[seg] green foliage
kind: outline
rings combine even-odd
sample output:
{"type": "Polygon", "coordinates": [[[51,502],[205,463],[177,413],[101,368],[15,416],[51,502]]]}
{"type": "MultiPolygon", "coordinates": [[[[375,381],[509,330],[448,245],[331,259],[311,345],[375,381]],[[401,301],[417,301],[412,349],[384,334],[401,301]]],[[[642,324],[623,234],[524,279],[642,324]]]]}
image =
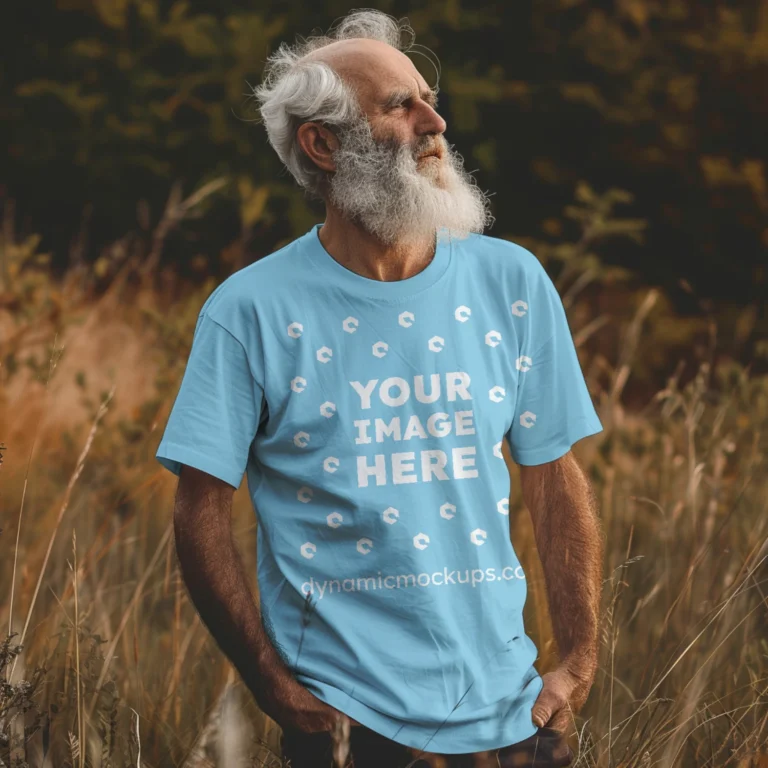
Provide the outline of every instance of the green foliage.
{"type": "MultiPolygon", "coordinates": [[[[632,217],[649,223],[642,243],[604,236],[595,255],[603,264],[633,270],[647,283],[665,286],[678,310],[699,312],[709,299],[759,305],[767,296],[768,192],[764,155],[765,113],[761,106],[768,67],[768,0],[748,0],[734,8],[679,0],[668,4],[639,0],[599,6],[579,0],[543,0],[533,4],[418,0],[412,3],[382,0],[377,7],[398,16],[407,15],[421,44],[429,46],[441,60],[441,110],[448,123],[447,138],[458,147],[483,188],[494,192],[495,236],[556,242],[575,225],[560,215],[583,178],[599,193],[617,187],[633,191],[632,217]]],[[[186,222],[165,242],[164,258],[187,270],[221,273],[224,255],[236,253],[229,265],[237,268],[281,246],[322,216],[279,164],[248,98],[249,84],[259,82],[266,57],[281,41],[323,30],[350,8],[336,1],[250,4],[229,0],[215,4],[205,0],[48,0],[16,8],[16,21],[0,31],[7,66],[0,76],[0,143],[8,149],[0,181],[60,268],[80,230],[88,229],[83,258],[95,264],[106,246],[131,231],[147,231],[162,215],[171,185],[178,180],[187,194],[214,178],[228,178],[199,220],[186,222]]],[[[433,84],[436,76],[427,58],[413,54],[414,63],[433,84]]],[[[758,315],[751,343],[768,330],[768,317],[758,315]]]]}

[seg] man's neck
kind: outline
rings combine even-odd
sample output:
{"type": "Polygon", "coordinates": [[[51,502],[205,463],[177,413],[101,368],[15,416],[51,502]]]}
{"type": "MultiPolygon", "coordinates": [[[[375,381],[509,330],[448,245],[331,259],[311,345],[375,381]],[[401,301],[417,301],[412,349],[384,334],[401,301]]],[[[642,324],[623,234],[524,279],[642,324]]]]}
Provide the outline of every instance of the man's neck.
{"type": "Polygon", "coordinates": [[[342,218],[329,207],[327,211],[326,220],[318,233],[323,247],[334,259],[348,269],[368,278],[386,282],[406,279],[415,275],[424,270],[433,259],[436,246],[435,239],[400,244],[393,246],[385,245],[355,224],[342,218]]]}

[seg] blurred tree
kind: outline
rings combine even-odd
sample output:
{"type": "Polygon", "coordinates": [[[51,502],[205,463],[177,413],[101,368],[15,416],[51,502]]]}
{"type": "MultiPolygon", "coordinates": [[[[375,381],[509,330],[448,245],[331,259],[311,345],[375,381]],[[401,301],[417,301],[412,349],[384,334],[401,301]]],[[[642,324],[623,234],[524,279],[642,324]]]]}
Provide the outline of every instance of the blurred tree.
{"type": "MultiPolygon", "coordinates": [[[[513,3],[449,0],[380,0],[377,8],[410,19],[419,43],[431,47],[441,60],[441,110],[448,123],[447,137],[463,155],[483,188],[494,191],[495,236],[556,241],[574,234],[574,223],[561,215],[582,179],[600,193],[614,186],[634,193],[631,215],[649,221],[648,234],[641,242],[605,238],[598,249],[601,260],[637,271],[648,281],[666,287],[681,310],[698,308],[691,298],[718,301],[722,306],[767,303],[768,191],[765,162],[765,84],[768,71],[768,0],[697,4],[692,0],[652,1],[527,0],[513,3]]],[[[15,6],[13,20],[0,30],[5,66],[0,77],[0,136],[5,152],[0,178],[6,199],[15,198],[19,233],[41,232],[56,265],[63,266],[77,232],[88,231],[88,242],[75,252],[94,261],[102,245],[133,228],[146,228],[161,217],[172,182],[180,179],[186,195],[213,178],[226,177],[230,182],[206,202],[205,215],[170,233],[162,256],[185,266],[208,256],[211,271],[247,264],[305,230],[323,211],[308,204],[267,143],[263,127],[249,122],[248,84],[259,80],[267,54],[281,41],[325,29],[350,6],[338,1],[251,4],[234,0],[43,0],[15,6]]],[[[436,75],[426,58],[413,58],[430,83],[436,75]]],[[[764,310],[755,322],[765,331],[768,319],[764,310]]]]}

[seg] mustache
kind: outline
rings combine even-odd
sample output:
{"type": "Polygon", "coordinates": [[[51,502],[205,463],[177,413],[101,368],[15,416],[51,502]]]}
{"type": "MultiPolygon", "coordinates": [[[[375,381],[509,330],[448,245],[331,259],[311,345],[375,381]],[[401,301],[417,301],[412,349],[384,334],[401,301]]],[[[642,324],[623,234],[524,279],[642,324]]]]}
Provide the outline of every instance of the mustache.
{"type": "Polygon", "coordinates": [[[342,150],[346,148],[353,151],[363,150],[363,145],[373,145],[378,149],[387,153],[394,157],[403,152],[410,155],[412,159],[416,160],[425,154],[436,154],[441,157],[447,153],[447,145],[444,138],[439,135],[428,135],[411,142],[402,142],[393,137],[389,137],[381,139],[373,137],[364,129],[365,138],[353,130],[349,132],[345,132],[339,137],[342,150]]]}

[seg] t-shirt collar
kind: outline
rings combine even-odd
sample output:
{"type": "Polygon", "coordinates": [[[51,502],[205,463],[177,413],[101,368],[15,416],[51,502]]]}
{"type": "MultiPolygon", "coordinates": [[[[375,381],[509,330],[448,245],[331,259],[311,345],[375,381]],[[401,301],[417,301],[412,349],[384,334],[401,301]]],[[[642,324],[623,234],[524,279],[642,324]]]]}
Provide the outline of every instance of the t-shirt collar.
{"type": "Polygon", "coordinates": [[[438,238],[434,257],[422,271],[405,279],[393,281],[381,281],[363,276],[344,266],[330,255],[321,242],[319,232],[322,222],[313,226],[303,238],[313,266],[325,272],[331,282],[339,285],[349,292],[362,296],[373,298],[398,300],[415,294],[432,286],[445,275],[451,261],[453,241],[442,237],[438,238]]]}

